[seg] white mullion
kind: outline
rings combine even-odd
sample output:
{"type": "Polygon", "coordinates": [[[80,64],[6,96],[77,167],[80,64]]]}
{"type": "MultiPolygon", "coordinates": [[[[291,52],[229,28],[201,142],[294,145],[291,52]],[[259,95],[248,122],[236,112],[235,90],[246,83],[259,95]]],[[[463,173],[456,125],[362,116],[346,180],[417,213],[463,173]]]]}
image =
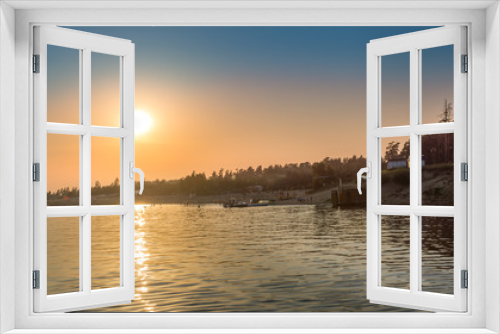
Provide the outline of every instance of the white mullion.
{"type": "Polygon", "coordinates": [[[381,287],[382,285],[382,231],[382,217],[381,215],[377,215],[374,220],[376,221],[377,225],[376,224],[377,246],[377,250],[376,254],[377,262],[377,287],[381,287]]]}
{"type": "MultiPolygon", "coordinates": [[[[125,259],[126,261],[125,254],[126,254],[124,250],[125,246],[125,234],[124,230],[126,225],[126,219],[124,219],[124,215],[120,215],[120,228],[119,232],[120,236],[120,285],[121,287],[125,286],[126,279],[125,278],[125,259]]],[[[120,204],[123,205],[125,204],[124,197],[124,190],[127,178],[130,176],[124,171],[126,170],[125,166],[127,165],[126,156],[124,150],[125,139],[121,137],[120,142],[120,204]]],[[[129,131],[124,127],[125,122],[124,109],[125,111],[124,90],[124,61],[123,57],[119,57],[120,65],[120,130],[129,131]]],[[[134,241],[134,247],[135,245],[135,239],[134,241]]]]}
{"type": "Polygon", "coordinates": [[[367,163],[371,163],[371,171],[372,177],[367,179],[366,195],[367,205],[367,276],[366,282],[367,294],[368,299],[380,284],[381,272],[380,241],[380,216],[375,213],[373,209],[380,203],[380,158],[379,139],[374,135],[374,131],[380,127],[381,121],[380,83],[381,59],[372,53],[369,44],[367,47],[367,150],[367,163]]]}
{"type": "Polygon", "coordinates": [[[412,128],[412,132],[419,135],[428,135],[437,134],[450,133],[454,133],[455,129],[455,126],[453,122],[448,122],[450,123],[443,123],[425,124],[417,125],[413,127],[412,128]]]}
{"type": "Polygon", "coordinates": [[[411,210],[415,214],[419,216],[438,217],[454,217],[455,213],[455,209],[454,206],[412,206],[411,210]]]}
{"type": "Polygon", "coordinates": [[[121,241],[121,285],[129,291],[130,297],[133,300],[135,292],[135,267],[134,263],[135,247],[134,231],[135,227],[134,218],[135,186],[134,177],[129,175],[130,161],[135,165],[134,118],[134,108],[135,70],[134,66],[135,62],[134,45],[132,44],[130,53],[121,57],[121,125],[123,129],[129,131],[129,134],[121,139],[121,175],[122,179],[121,184],[121,204],[127,208],[127,213],[121,216],[121,231],[120,235],[121,241]]]}
{"type": "MultiPolygon", "coordinates": [[[[372,119],[371,114],[372,113],[368,113],[368,132],[374,133],[382,127],[382,62],[382,56],[375,56],[371,51],[369,62],[372,62],[367,66],[374,66],[376,70],[372,73],[368,73],[368,75],[374,75],[373,81],[367,82],[367,95],[375,97],[375,101],[370,101],[376,105],[376,112],[375,119],[372,119]],[[368,93],[369,90],[373,89],[370,85],[376,84],[374,91],[370,93],[368,93]]],[[[367,48],[372,49],[371,45],[368,45],[367,48]]],[[[370,103],[367,107],[368,108],[372,107],[370,103]]]]}
{"type": "MultiPolygon", "coordinates": [[[[371,218],[366,222],[371,223],[375,241],[375,245],[369,249],[374,255],[367,261],[376,261],[372,266],[372,275],[371,280],[376,282],[371,282],[373,289],[382,286],[382,254],[381,215],[377,215],[371,214],[371,218]]],[[[370,208],[373,213],[374,204],[381,205],[382,192],[381,189],[381,139],[378,137],[373,139],[368,143],[367,152],[367,156],[375,149],[374,155],[376,160],[371,166],[376,166],[374,171],[372,171],[372,180],[376,179],[370,184],[375,185],[375,193],[369,197],[372,205],[370,208]],[[376,196],[374,201],[373,196],[376,196]]],[[[368,120],[368,135],[376,133],[382,126],[382,57],[378,56],[376,58],[376,72],[374,73],[376,81],[376,91],[370,95],[376,98],[376,106],[376,128],[369,127],[373,121],[370,114],[367,116],[368,120]]],[[[367,200],[370,193],[369,188],[367,183],[367,200]]],[[[369,82],[368,85],[373,85],[373,82],[369,82]]],[[[367,91],[371,88],[368,86],[367,91]]],[[[370,229],[367,234],[370,234],[370,229]]]]}
{"type": "Polygon", "coordinates": [[[408,216],[412,213],[419,216],[440,217],[454,217],[455,213],[455,210],[453,206],[419,206],[397,205],[377,205],[373,207],[372,212],[376,214],[383,215],[393,215],[408,216]]]}
{"type": "MultiPolygon", "coordinates": [[[[126,225],[125,215],[120,215],[120,228],[119,232],[120,236],[120,287],[126,286],[125,285],[126,280],[125,277],[125,253],[124,249],[125,245],[125,236],[124,229],[126,225]]],[[[134,245],[135,247],[135,242],[134,245]]]]}
{"type": "MultiPolygon", "coordinates": [[[[86,106],[84,100],[84,54],[83,50],[79,50],[79,125],[71,125],[52,123],[47,123],[47,132],[79,135],[79,205],[78,210],[82,210],[84,203],[84,170],[82,167],[84,147],[84,141],[85,127],[82,125],[84,121],[84,110],[86,106]]],[[[83,244],[85,232],[84,226],[85,226],[84,216],[79,214],[78,216],[79,220],[79,281],[79,291],[83,291],[85,279],[84,275],[85,271],[84,252],[83,244]]],[[[47,210],[47,214],[49,217],[49,207],[47,210]]]]}
{"type": "MultiPolygon", "coordinates": [[[[418,168],[417,166],[418,176],[416,194],[416,203],[419,207],[422,202],[422,177],[423,173],[422,168],[422,134],[428,134],[428,132],[419,132],[423,127],[429,128],[443,130],[443,126],[431,127],[436,124],[428,126],[422,126],[422,59],[422,50],[418,49],[416,55],[417,55],[418,77],[418,81],[417,85],[418,89],[417,101],[418,105],[417,110],[417,121],[415,126],[413,126],[413,132],[416,136],[417,140],[417,148],[418,168]]],[[[416,230],[417,228],[417,260],[418,276],[415,283],[417,286],[417,293],[422,290],[422,246],[423,242],[422,237],[422,216],[417,216],[416,219],[417,225],[416,230]]],[[[416,210],[412,212],[416,215],[416,210]]],[[[411,209],[415,208],[414,204],[411,209]]]]}
{"type": "Polygon", "coordinates": [[[90,213],[94,216],[122,215],[130,211],[127,207],[119,205],[115,206],[109,205],[103,205],[101,206],[95,206],[91,207],[81,206],[59,206],[47,207],[46,210],[47,217],[80,217],[90,213]]]}
{"type": "MultiPolygon", "coordinates": [[[[81,252],[83,259],[83,275],[84,277],[83,292],[90,294],[91,288],[91,216],[89,209],[83,217],[83,230],[81,252]]],[[[83,148],[82,157],[80,163],[83,172],[81,189],[82,189],[83,206],[90,209],[91,201],[91,134],[88,132],[82,136],[83,148]]],[[[82,123],[84,127],[90,128],[91,124],[91,50],[87,48],[83,50],[83,100],[82,123]]]]}
{"type": "Polygon", "coordinates": [[[47,133],[57,134],[74,135],[85,135],[89,133],[94,136],[107,137],[122,138],[130,135],[130,131],[128,129],[118,128],[105,127],[93,126],[87,126],[79,124],[50,123],[50,121],[47,125],[47,133]]]}
{"type": "Polygon", "coordinates": [[[83,172],[81,180],[81,189],[83,189],[83,205],[86,207],[90,207],[91,203],[91,135],[89,131],[91,124],[91,52],[88,48],[83,50],[83,67],[82,71],[83,93],[82,127],[87,130],[82,136],[83,147],[80,164],[81,168],[83,172]]]}
{"type": "MultiPolygon", "coordinates": [[[[374,173],[372,171],[372,179],[375,179],[372,185],[376,184],[375,191],[376,198],[371,200],[377,205],[372,205],[371,207],[372,225],[372,231],[368,231],[368,234],[372,234],[375,231],[374,239],[376,240],[375,247],[370,248],[370,251],[376,253],[371,258],[371,260],[376,260],[375,265],[372,265],[375,277],[371,278],[376,280],[376,287],[382,286],[382,218],[382,213],[376,213],[376,208],[383,207],[381,204],[382,194],[381,171],[382,173],[381,158],[381,138],[376,138],[371,141],[376,143],[375,147],[376,151],[375,154],[376,162],[371,164],[377,166],[374,173]],[[374,227],[373,224],[377,224],[374,227]]],[[[378,110],[379,122],[381,122],[381,103],[378,110]]],[[[381,101],[381,90],[379,89],[378,93],[379,101],[381,101]]],[[[381,67],[379,67],[379,82],[380,84],[381,71],[381,67]]],[[[370,193],[368,191],[368,183],[367,186],[367,198],[370,193]]],[[[379,56],[379,63],[381,66],[381,60],[379,56]]],[[[368,219],[366,223],[370,223],[370,219],[368,219]]],[[[367,217],[369,216],[370,212],[367,212],[367,217]]],[[[369,257],[367,261],[371,261],[369,257]]]]}
{"type": "MultiPolygon", "coordinates": [[[[442,124],[421,125],[422,123],[422,54],[422,50],[416,50],[415,52],[417,69],[416,70],[417,80],[416,84],[417,86],[415,94],[416,94],[416,102],[415,100],[416,108],[416,115],[414,115],[412,130],[415,140],[416,155],[414,161],[417,161],[416,170],[418,176],[415,185],[414,203],[411,203],[412,207],[421,206],[422,182],[422,134],[429,134],[432,130],[436,130],[440,132],[444,131],[447,127],[442,124]]],[[[420,255],[419,256],[419,262],[421,262],[420,255]]],[[[451,126],[451,130],[453,131],[453,126],[451,126]]]]}
{"type": "MultiPolygon", "coordinates": [[[[413,130],[419,123],[419,104],[420,80],[419,51],[413,47],[410,51],[410,126],[412,130],[410,134],[410,207],[418,205],[419,182],[421,159],[418,154],[419,150],[419,136],[413,132],[413,130]]],[[[418,239],[419,233],[419,217],[412,212],[410,215],[410,290],[413,294],[421,289],[418,285],[421,272],[419,257],[420,240],[418,239]]]]}
{"type": "Polygon", "coordinates": [[[73,124],[53,123],[49,122],[48,124],[47,122],[47,133],[57,134],[74,135],[83,135],[87,134],[90,130],[88,127],[78,124],[73,124]]]}
{"type": "Polygon", "coordinates": [[[82,217],[82,230],[80,250],[81,251],[82,261],[83,265],[81,269],[83,277],[83,284],[81,290],[82,291],[87,294],[90,294],[91,290],[91,216],[89,212],[86,215],[82,217]]]}
{"type": "MultiPolygon", "coordinates": [[[[124,187],[126,178],[129,177],[128,173],[125,173],[129,166],[128,166],[124,149],[125,139],[121,137],[120,142],[120,201],[120,205],[124,205],[124,187]],[[124,167],[127,166],[127,168],[124,167]]],[[[130,132],[124,125],[126,121],[124,114],[125,110],[124,91],[124,61],[123,57],[119,57],[120,86],[120,127],[118,130],[126,131],[129,136],[130,132]]],[[[132,117],[134,117],[134,110],[132,110],[132,117]]],[[[132,125],[134,125],[134,119],[132,119],[132,125]]],[[[127,123],[131,121],[127,119],[127,123]]]]}
{"type": "Polygon", "coordinates": [[[411,133],[422,135],[427,135],[449,133],[454,133],[455,129],[454,122],[444,123],[427,124],[407,126],[388,127],[373,129],[373,135],[380,138],[410,136],[411,133]]]}
{"type": "MultiPolygon", "coordinates": [[[[371,85],[376,84],[376,90],[368,95],[373,97],[377,100],[371,102],[376,104],[376,107],[375,111],[376,117],[373,121],[370,111],[367,117],[368,121],[367,129],[368,131],[368,135],[376,135],[377,131],[380,131],[382,124],[382,57],[373,57],[377,60],[371,65],[375,66],[376,72],[372,74],[375,76],[375,82],[368,82],[367,93],[371,85]],[[373,128],[374,123],[376,123],[376,128],[373,128]]],[[[374,151],[376,161],[371,166],[376,166],[375,173],[372,172],[372,178],[376,177],[375,183],[376,195],[376,205],[380,205],[382,196],[381,187],[381,141],[378,135],[377,138],[369,141],[367,149],[367,158],[373,149],[374,151]],[[373,143],[377,143],[374,146],[373,143]]],[[[369,194],[367,185],[367,196],[369,194]]],[[[371,103],[367,108],[369,110],[371,103]]]]}
{"type": "Polygon", "coordinates": [[[82,206],[64,206],[60,207],[47,207],[46,209],[46,213],[47,217],[81,217],[88,213],[89,212],[89,208],[82,206]]]}
{"type": "Polygon", "coordinates": [[[79,246],[78,244],[79,250],[79,290],[80,292],[84,290],[85,280],[85,275],[84,277],[85,269],[84,271],[85,266],[84,255],[84,247],[83,249],[84,236],[86,232],[84,228],[85,225],[84,216],[79,216],[79,236],[78,241],[79,239],[79,246]]]}
{"type": "Polygon", "coordinates": [[[418,267],[418,276],[415,283],[417,287],[417,291],[414,293],[418,293],[422,291],[422,247],[423,243],[422,238],[422,216],[413,215],[416,217],[416,221],[417,225],[416,228],[417,232],[417,236],[416,239],[418,239],[417,250],[418,254],[417,258],[417,262],[416,266],[418,267]]]}
{"type": "Polygon", "coordinates": [[[410,126],[395,126],[393,127],[380,127],[376,129],[373,130],[373,135],[380,138],[392,137],[396,137],[409,136],[412,130],[410,126]]]}

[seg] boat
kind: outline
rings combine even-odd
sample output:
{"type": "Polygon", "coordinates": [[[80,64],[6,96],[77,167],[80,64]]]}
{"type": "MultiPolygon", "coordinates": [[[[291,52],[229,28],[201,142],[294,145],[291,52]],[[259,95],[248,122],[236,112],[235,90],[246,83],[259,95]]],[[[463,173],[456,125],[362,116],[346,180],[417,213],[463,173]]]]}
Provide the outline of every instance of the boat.
{"type": "Polygon", "coordinates": [[[232,200],[224,203],[223,202],[223,207],[227,208],[236,207],[248,207],[249,205],[248,203],[241,201],[232,200]]]}
{"type": "Polygon", "coordinates": [[[270,202],[269,200],[260,200],[256,203],[252,203],[252,202],[248,205],[251,206],[267,206],[271,203],[270,202]]]}
{"type": "Polygon", "coordinates": [[[230,200],[230,201],[223,203],[223,207],[226,208],[237,207],[241,208],[242,207],[254,207],[267,206],[271,203],[270,202],[269,200],[260,200],[255,203],[254,203],[251,199],[249,203],[242,201],[230,200]]]}

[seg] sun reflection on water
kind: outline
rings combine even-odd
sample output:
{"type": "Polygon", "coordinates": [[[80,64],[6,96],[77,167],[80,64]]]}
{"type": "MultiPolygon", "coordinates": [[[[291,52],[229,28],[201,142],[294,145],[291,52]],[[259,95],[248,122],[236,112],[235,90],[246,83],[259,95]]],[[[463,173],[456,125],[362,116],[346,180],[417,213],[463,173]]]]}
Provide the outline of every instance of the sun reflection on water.
{"type": "Polygon", "coordinates": [[[143,299],[143,294],[147,294],[149,290],[147,281],[148,277],[147,273],[149,268],[148,262],[150,258],[150,254],[146,237],[146,232],[142,230],[146,223],[145,217],[146,210],[149,205],[135,205],[135,223],[136,227],[135,238],[135,253],[136,275],[136,284],[137,286],[135,296],[135,300],[143,305],[144,310],[148,312],[155,312],[155,305],[143,299]]]}

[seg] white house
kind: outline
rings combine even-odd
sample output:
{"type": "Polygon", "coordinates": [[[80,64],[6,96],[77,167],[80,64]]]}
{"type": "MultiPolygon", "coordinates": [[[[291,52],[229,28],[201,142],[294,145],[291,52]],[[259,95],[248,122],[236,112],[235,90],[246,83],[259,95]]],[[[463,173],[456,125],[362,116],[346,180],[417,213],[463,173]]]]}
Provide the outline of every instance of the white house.
{"type": "Polygon", "coordinates": [[[391,169],[404,168],[408,168],[408,161],[405,159],[395,159],[393,160],[389,160],[387,164],[387,169],[391,169]]]}

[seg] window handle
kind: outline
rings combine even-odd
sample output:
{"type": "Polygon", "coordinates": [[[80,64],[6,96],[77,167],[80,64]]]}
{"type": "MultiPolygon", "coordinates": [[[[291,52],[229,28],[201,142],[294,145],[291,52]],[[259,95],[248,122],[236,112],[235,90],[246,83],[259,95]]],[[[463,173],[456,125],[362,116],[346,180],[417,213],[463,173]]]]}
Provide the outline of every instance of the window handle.
{"type": "Polygon", "coordinates": [[[357,173],[357,187],[359,194],[362,194],[361,185],[361,179],[364,178],[364,179],[371,178],[371,162],[367,162],[367,167],[363,168],[360,169],[357,173]],[[367,175],[368,176],[364,177],[361,175],[363,174],[366,173],[367,175]]]}
{"type": "Polygon", "coordinates": [[[134,179],[134,174],[137,173],[140,175],[140,189],[139,194],[142,195],[144,188],[144,173],[140,168],[136,168],[134,167],[134,163],[132,160],[129,164],[129,175],[131,179],[134,179]]]}

